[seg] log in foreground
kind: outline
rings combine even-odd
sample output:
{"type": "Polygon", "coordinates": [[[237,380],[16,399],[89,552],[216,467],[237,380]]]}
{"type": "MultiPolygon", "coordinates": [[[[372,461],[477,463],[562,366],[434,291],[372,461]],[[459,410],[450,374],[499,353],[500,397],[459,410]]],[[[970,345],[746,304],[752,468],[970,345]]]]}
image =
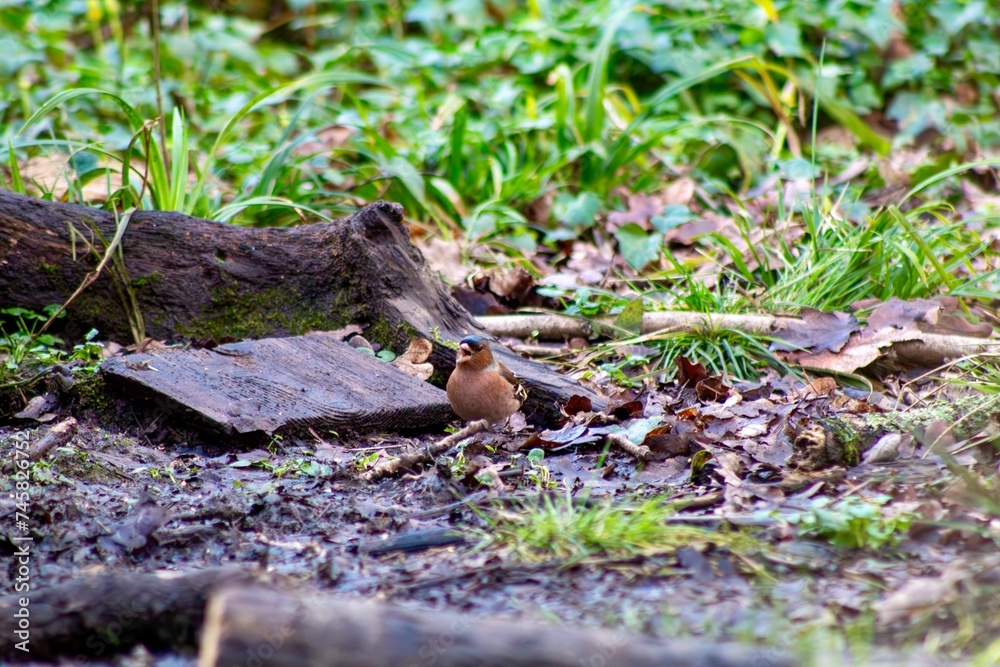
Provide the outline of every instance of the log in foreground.
{"type": "Polygon", "coordinates": [[[31,591],[29,605],[20,604],[25,594],[17,594],[0,599],[0,659],[28,661],[53,660],[63,657],[75,659],[78,664],[85,664],[98,658],[106,659],[116,652],[125,652],[138,643],[152,650],[170,649],[182,651],[192,649],[203,621],[205,604],[215,588],[250,583],[255,578],[241,568],[232,567],[184,573],[166,571],[150,574],[122,573],[101,573],[55,586],[31,591]],[[20,609],[29,615],[29,653],[17,649],[20,609]]]}
{"type": "MultiPolygon", "coordinates": [[[[467,334],[485,332],[428,269],[421,253],[410,243],[401,205],[377,202],[338,222],[321,222],[289,228],[245,228],[169,212],[135,211],[120,244],[129,284],[114,281],[107,270],[70,304],[62,329],[80,337],[95,326],[104,338],[126,342],[131,335],[128,312],[140,311],[146,334],[159,339],[216,339],[298,335],[317,330],[335,330],[354,323],[364,328],[366,338],[394,350],[405,350],[411,338],[420,336],[436,342],[430,361],[439,372],[434,381],[443,383],[454,364],[454,353],[439,341],[457,341],[467,334]]],[[[87,239],[99,254],[116,233],[115,215],[109,211],[30,198],[0,190],[0,307],[16,305],[37,310],[66,301],[100,261],[81,239],[87,239]]],[[[556,405],[577,393],[601,402],[591,391],[539,363],[526,360],[497,345],[499,359],[526,382],[530,394],[525,409],[531,416],[553,416],[556,405]]]]}
{"type": "Polygon", "coordinates": [[[220,667],[238,664],[261,664],[270,667],[380,667],[394,665],[434,665],[438,667],[480,666],[485,667],[577,667],[584,665],[643,667],[662,666],[733,667],[765,663],[773,667],[795,664],[789,656],[767,648],[691,640],[661,641],[616,631],[550,626],[536,623],[473,618],[455,613],[419,611],[383,604],[319,595],[296,595],[259,588],[241,588],[220,592],[209,601],[198,667],[220,667]]]}
{"type": "Polygon", "coordinates": [[[306,434],[310,428],[322,432],[328,429],[353,433],[421,429],[441,425],[454,418],[445,392],[340,341],[334,334],[319,332],[304,336],[268,339],[223,345],[211,350],[162,350],[144,354],[111,357],[101,365],[104,377],[132,394],[137,392],[154,397],[163,407],[181,410],[200,424],[230,436],[256,434],[306,434]]]}

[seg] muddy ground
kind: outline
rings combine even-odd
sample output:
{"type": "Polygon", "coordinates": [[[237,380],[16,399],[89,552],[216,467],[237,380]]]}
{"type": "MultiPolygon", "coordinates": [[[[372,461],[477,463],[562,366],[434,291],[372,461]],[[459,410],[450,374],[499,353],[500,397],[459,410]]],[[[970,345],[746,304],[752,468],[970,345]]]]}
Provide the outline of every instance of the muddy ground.
{"type": "MultiPolygon", "coordinates": [[[[791,651],[810,664],[961,664],[996,637],[1000,628],[1000,562],[996,557],[1000,518],[985,509],[969,480],[981,480],[996,494],[996,458],[953,459],[915,448],[892,461],[828,468],[794,476],[773,457],[787,456],[786,415],[859,411],[858,402],[838,390],[815,396],[802,382],[777,381],[742,387],[743,398],[729,407],[769,402],[771,419],[721,412],[719,406],[675,385],[618,398],[619,413],[601,421],[627,425],[655,414],[676,435],[692,407],[703,412],[693,437],[665,438],[645,464],[601,441],[574,441],[568,425],[530,441],[541,429],[523,424],[483,436],[426,468],[374,483],[360,479],[375,459],[431,443],[445,434],[373,434],[349,438],[318,432],[247,442],[205,433],[153,405],[111,392],[103,402],[78,388],[54,397],[42,419],[11,419],[0,428],[4,497],[0,532],[9,554],[16,531],[12,498],[13,449],[17,441],[33,442],[70,413],[80,422],[72,439],[32,466],[28,530],[36,542],[32,586],[52,586],[98,570],[138,572],[197,569],[236,563],[293,585],[431,610],[448,609],[470,615],[536,619],[545,623],[622,628],[663,638],[694,637],[709,642],[732,640],[759,645],[762,665],[774,649],[791,651]],[[489,542],[496,512],[519,512],[542,497],[564,498],[568,491],[577,498],[629,500],[662,494],[679,503],[676,522],[747,535],[759,548],[678,547],[652,555],[595,554],[576,562],[489,542]],[[889,507],[914,517],[893,546],[854,549],[802,534],[785,518],[818,499],[872,498],[886,494],[889,507]],[[535,445],[547,449],[541,466],[529,464],[524,452],[535,445]],[[693,474],[692,460],[701,448],[714,456],[693,474]],[[764,422],[758,441],[733,434],[764,422]],[[405,533],[416,534],[417,547],[391,540],[405,533]],[[420,550],[421,539],[444,544],[420,550]],[[728,432],[718,425],[735,418],[728,432]]],[[[194,665],[194,654],[150,654],[136,647],[121,654],[93,656],[92,665],[194,665]]],[[[12,557],[0,574],[3,589],[12,591],[16,571],[12,557]]]]}

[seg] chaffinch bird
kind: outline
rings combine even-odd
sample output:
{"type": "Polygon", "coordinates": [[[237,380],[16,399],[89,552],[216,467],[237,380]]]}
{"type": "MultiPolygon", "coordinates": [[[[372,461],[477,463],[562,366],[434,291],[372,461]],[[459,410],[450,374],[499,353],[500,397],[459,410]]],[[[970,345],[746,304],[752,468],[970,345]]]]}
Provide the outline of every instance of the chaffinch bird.
{"type": "Polygon", "coordinates": [[[527,392],[515,375],[501,363],[495,360],[485,339],[474,334],[462,339],[457,353],[456,366],[447,383],[447,394],[454,411],[465,421],[487,420],[490,425],[501,423],[517,410],[527,397],[527,392]]]}

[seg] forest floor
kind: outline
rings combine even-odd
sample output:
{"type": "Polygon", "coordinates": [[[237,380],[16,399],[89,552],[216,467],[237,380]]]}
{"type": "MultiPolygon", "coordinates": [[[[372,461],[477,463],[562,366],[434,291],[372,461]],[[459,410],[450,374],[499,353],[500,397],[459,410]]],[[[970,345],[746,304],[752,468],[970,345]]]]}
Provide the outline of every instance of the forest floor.
{"type": "MultiPolygon", "coordinates": [[[[0,442],[35,441],[54,422],[72,413],[79,422],[74,438],[31,468],[30,534],[35,538],[35,584],[54,585],[93,571],[189,570],[236,563],[293,585],[431,610],[616,628],[665,638],[688,637],[758,644],[763,661],[775,651],[790,652],[809,664],[962,664],[997,637],[1000,602],[999,520],[995,512],[995,452],[990,445],[963,448],[932,430],[881,439],[896,449],[879,461],[795,471],[787,465],[796,436],[788,424],[885,411],[891,402],[882,396],[772,375],[761,382],[721,386],[725,396],[686,386],[620,391],[601,415],[570,405],[566,424],[546,431],[513,419],[504,430],[478,435],[425,468],[373,483],[362,479],[376,459],[433,443],[443,435],[277,438],[253,446],[188,429],[140,400],[112,394],[102,401],[72,399],[76,390],[49,404],[51,411],[0,428],[0,442]],[[615,431],[650,449],[644,461],[606,442],[615,431]],[[925,446],[927,438],[950,443],[949,450],[925,446]],[[633,518],[652,515],[655,526],[633,518]]],[[[100,664],[194,664],[194,656],[148,655],[140,649],[100,664]]],[[[960,404],[974,392],[937,389],[939,406],[960,404]]],[[[14,531],[13,503],[3,504],[5,530],[14,531]]],[[[13,586],[13,569],[0,572],[3,586],[13,586]]],[[[6,456],[3,473],[10,486],[13,458],[6,456]]],[[[995,429],[995,408],[981,428],[995,429]]]]}

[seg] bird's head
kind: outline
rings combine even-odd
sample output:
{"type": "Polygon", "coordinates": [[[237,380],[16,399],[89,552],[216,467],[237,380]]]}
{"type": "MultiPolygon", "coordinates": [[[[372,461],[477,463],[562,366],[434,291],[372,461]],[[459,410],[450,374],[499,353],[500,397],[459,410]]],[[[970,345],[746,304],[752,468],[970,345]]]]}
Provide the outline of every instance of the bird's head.
{"type": "Polygon", "coordinates": [[[475,367],[486,368],[492,361],[492,354],[485,339],[476,335],[470,335],[461,340],[457,354],[456,364],[466,364],[470,363],[475,367]]]}

